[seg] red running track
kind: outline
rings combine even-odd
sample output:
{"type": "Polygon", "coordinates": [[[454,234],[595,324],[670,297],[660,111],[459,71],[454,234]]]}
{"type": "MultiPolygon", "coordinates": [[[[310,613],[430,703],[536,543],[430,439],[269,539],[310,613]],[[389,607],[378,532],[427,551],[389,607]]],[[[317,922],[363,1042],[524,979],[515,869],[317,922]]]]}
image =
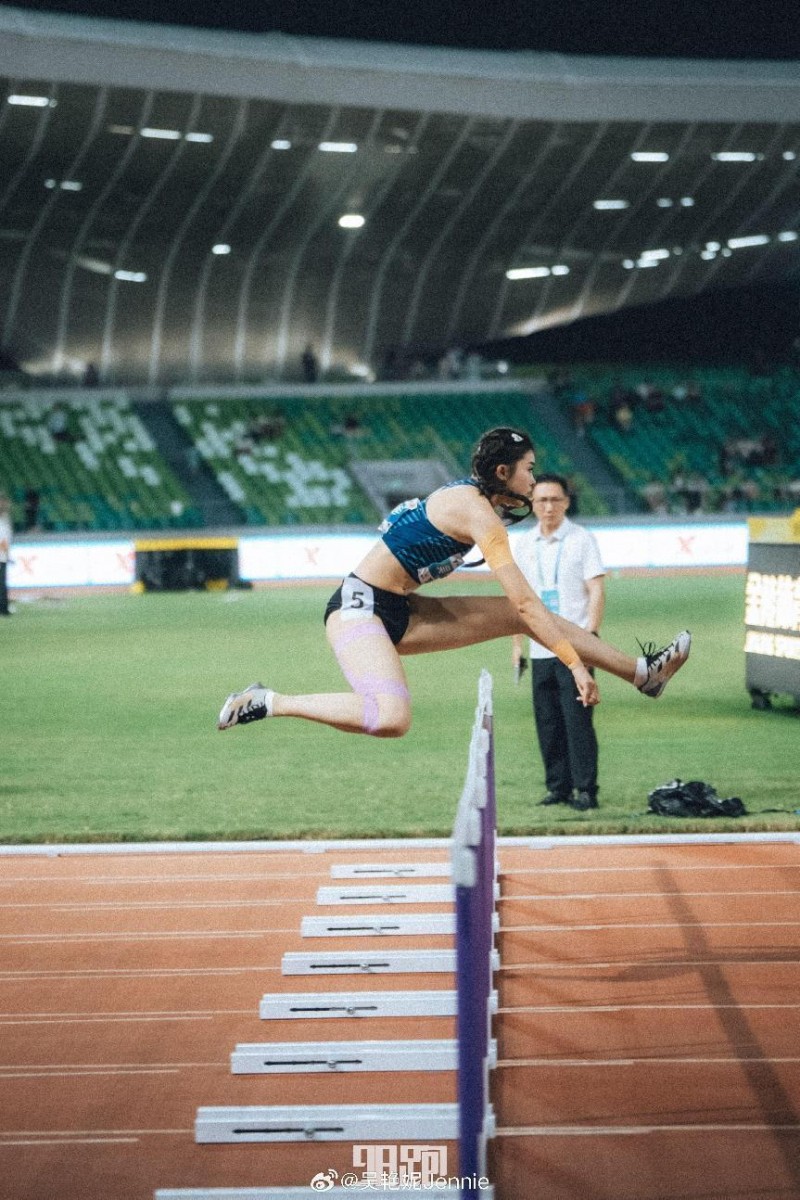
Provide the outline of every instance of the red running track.
{"type": "MultiPolygon", "coordinates": [[[[0,858],[0,1025],[0,1195],[6,1200],[151,1200],[156,1188],[304,1186],[317,1171],[352,1169],[352,1146],[341,1143],[196,1146],[193,1127],[197,1107],[209,1105],[454,1101],[455,1081],[451,1073],[231,1076],[229,1055],[238,1042],[453,1037],[452,1018],[343,1020],[260,1022],[258,1003],[265,992],[451,988],[449,975],[281,976],[283,951],[365,945],[363,937],[351,943],[300,939],[300,918],[316,913],[316,888],[331,885],[331,864],[371,861],[447,861],[446,847],[387,849],[376,843],[367,850],[336,847],[313,853],[294,849],[5,855],[0,858]]],[[[491,1082],[498,1127],[489,1155],[498,1200],[796,1200],[800,1195],[800,849],[792,840],[716,842],[695,843],[538,842],[501,846],[499,1063],[491,1082]]],[[[381,938],[382,949],[448,947],[450,936],[381,938]]],[[[443,910],[439,905],[403,906],[403,912],[443,910]]]]}

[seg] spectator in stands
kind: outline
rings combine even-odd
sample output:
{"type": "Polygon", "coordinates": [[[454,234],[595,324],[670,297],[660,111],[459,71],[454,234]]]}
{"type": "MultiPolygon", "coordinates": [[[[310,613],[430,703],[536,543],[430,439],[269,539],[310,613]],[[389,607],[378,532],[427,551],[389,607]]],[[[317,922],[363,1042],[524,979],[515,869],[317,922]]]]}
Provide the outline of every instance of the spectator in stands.
{"type": "Polygon", "coordinates": [[[73,440],[69,428],[67,410],[60,404],[56,404],[52,409],[47,419],[47,427],[50,434],[53,439],[58,442],[63,443],[71,442],[73,440]]]}
{"type": "Polygon", "coordinates": [[[480,382],[482,377],[483,363],[481,355],[475,351],[471,351],[466,357],[465,366],[465,377],[470,382],[480,382]]]}
{"type": "Polygon", "coordinates": [[[11,616],[7,585],[7,571],[13,534],[10,501],[5,493],[0,493],[0,616],[11,616]]]}
{"type": "Polygon", "coordinates": [[[319,363],[312,343],[308,343],[303,352],[301,358],[302,375],[305,382],[311,384],[316,383],[319,378],[319,363]]]}
{"type": "Polygon", "coordinates": [[[248,426],[248,435],[254,442],[259,443],[263,441],[271,442],[279,439],[285,431],[286,425],[286,419],[283,411],[279,409],[275,412],[263,416],[253,417],[248,426]]]}
{"type": "Polygon", "coordinates": [[[440,359],[438,365],[438,375],[441,380],[456,380],[462,377],[464,366],[464,357],[463,350],[459,347],[452,347],[445,352],[440,359]]]}
{"type": "Polygon", "coordinates": [[[612,411],[612,418],[615,425],[618,430],[623,433],[627,433],[631,430],[634,417],[633,409],[628,401],[627,397],[623,397],[612,411]]]}
{"type": "Polygon", "coordinates": [[[594,422],[596,414],[596,404],[583,388],[577,388],[572,394],[570,401],[570,410],[573,428],[577,436],[581,437],[585,436],[586,428],[594,422]]]}
{"type": "Polygon", "coordinates": [[[39,525],[40,497],[39,491],[33,488],[26,489],[24,500],[24,531],[38,531],[39,525]]]}
{"type": "MultiPolygon", "coordinates": [[[[605,601],[603,564],[595,535],[568,520],[569,496],[567,479],[559,475],[544,473],[537,478],[533,493],[533,508],[538,524],[516,540],[514,558],[531,587],[550,611],[558,613],[598,637],[605,601]]],[[[593,723],[592,709],[575,703],[574,684],[569,669],[549,650],[531,638],[528,643],[532,681],[533,710],[538,741],[545,770],[546,793],[541,805],[566,804],[579,811],[597,808],[598,783],[598,745],[593,723]]],[[[516,635],[513,650],[518,680],[527,663],[521,635],[516,635]]]]}
{"type": "Polygon", "coordinates": [[[669,510],[667,500],[666,488],[663,483],[653,480],[646,484],[641,489],[641,494],[645,501],[649,511],[655,514],[662,515],[667,514],[669,510]]]}
{"type": "Polygon", "coordinates": [[[351,690],[322,694],[280,694],[258,683],[227,697],[218,718],[219,730],[270,717],[297,717],[348,732],[385,737],[402,737],[411,726],[411,702],[401,656],[458,648],[519,633],[529,635],[556,655],[572,673],[576,700],[589,707],[600,701],[597,686],[588,668],[594,665],[622,678],[652,698],[658,698],[669,679],[687,660],[692,639],[686,630],[660,651],[651,646],[635,659],[550,610],[540,600],[513,559],[505,526],[523,509],[532,510],[534,450],[528,435],[516,429],[504,427],[485,432],[474,450],[471,475],[441,487],[424,500],[404,501],[381,524],[381,536],[332,596],[325,611],[326,634],[351,690]],[[444,577],[459,568],[477,545],[505,595],[425,597],[416,594],[421,585],[444,577]]]}

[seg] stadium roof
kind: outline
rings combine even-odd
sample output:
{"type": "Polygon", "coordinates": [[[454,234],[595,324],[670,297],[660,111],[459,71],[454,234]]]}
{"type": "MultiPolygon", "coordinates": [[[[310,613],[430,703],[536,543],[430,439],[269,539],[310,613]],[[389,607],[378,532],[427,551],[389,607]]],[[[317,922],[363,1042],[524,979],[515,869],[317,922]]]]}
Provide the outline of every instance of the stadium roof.
{"type": "Polygon", "coordinates": [[[525,52],[484,52],[199,30],[0,9],[0,287],[0,344],[35,371],[68,373],[91,361],[108,382],[251,381],[293,374],[305,343],[313,343],[323,364],[355,372],[378,368],[388,350],[482,343],[660,299],[755,283],[797,280],[800,263],[800,74],[795,63],[606,59],[525,52]]]}

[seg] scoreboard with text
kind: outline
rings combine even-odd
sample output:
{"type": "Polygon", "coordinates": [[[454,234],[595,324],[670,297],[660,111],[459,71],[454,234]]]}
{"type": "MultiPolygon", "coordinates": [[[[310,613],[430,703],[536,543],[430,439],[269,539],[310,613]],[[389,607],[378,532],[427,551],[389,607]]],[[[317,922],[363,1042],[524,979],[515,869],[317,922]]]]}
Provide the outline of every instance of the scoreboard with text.
{"type": "Polygon", "coordinates": [[[755,707],[768,707],[770,694],[789,694],[800,704],[800,509],[790,518],[754,518],[749,523],[749,539],[745,599],[745,639],[746,683],[755,707]]]}

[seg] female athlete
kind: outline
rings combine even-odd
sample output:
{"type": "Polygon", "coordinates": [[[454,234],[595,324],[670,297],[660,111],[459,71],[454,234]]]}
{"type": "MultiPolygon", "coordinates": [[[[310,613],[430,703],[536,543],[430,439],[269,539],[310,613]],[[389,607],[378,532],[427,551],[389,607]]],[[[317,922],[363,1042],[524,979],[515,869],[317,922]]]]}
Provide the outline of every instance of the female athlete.
{"type": "Polygon", "coordinates": [[[633,684],[646,695],[656,699],[689,655],[691,636],[685,630],[661,651],[648,648],[636,659],[548,610],[527,582],[511,555],[506,524],[517,520],[520,507],[532,510],[534,450],[528,435],[519,430],[503,426],[483,433],[472,457],[472,475],[444,486],[422,500],[406,501],[391,512],[379,529],[382,535],[330,599],[325,614],[326,635],[351,690],[337,693],[281,694],[258,683],[227,697],[217,721],[220,731],[268,717],[298,717],[349,732],[384,737],[402,737],[411,725],[411,701],[401,656],[447,650],[520,633],[528,634],[555,653],[573,672],[578,700],[586,706],[599,703],[599,692],[589,667],[598,667],[633,684]],[[476,545],[505,595],[435,598],[416,594],[419,587],[456,570],[476,545]]]}

